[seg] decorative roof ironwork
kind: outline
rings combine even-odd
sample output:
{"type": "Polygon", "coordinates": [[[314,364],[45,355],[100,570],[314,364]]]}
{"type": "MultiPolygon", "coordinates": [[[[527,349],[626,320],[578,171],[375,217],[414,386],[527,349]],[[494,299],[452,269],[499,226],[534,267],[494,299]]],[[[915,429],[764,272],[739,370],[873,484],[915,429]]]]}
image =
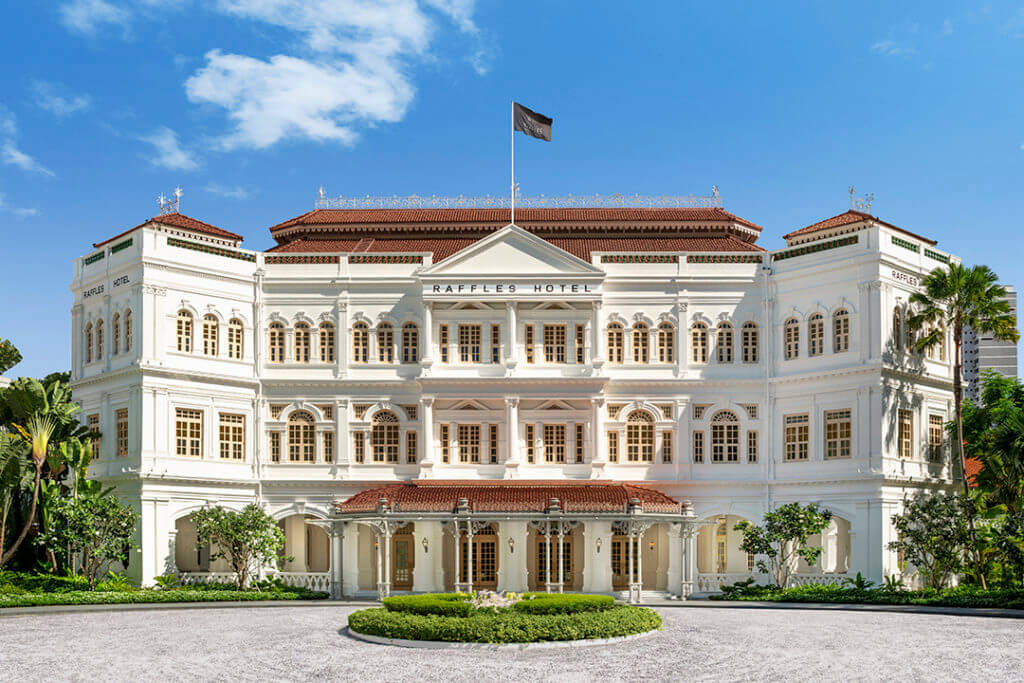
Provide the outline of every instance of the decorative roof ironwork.
{"type": "MultiPolygon", "coordinates": [[[[636,194],[580,195],[551,196],[541,195],[532,197],[516,196],[516,208],[719,208],[723,206],[722,198],[717,187],[712,187],[712,195],[664,195],[652,196],[636,194]]],[[[453,197],[433,195],[429,196],[400,196],[328,197],[321,187],[314,204],[316,209],[435,209],[458,208],[510,208],[510,197],[493,195],[475,196],[458,195],[453,197]]]]}

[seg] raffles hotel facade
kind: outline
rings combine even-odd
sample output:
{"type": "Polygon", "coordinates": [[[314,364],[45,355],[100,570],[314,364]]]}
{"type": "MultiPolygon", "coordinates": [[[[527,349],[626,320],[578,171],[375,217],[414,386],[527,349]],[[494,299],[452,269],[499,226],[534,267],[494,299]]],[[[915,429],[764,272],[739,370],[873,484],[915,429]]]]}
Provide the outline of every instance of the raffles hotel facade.
{"type": "Polygon", "coordinates": [[[574,590],[687,595],[707,593],[756,573],[755,559],[740,551],[735,523],[791,501],[816,502],[836,515],[826,531],[811,540],[825,549],[819,567],[796,566],[796,582],[826,582],[859,572],[876,581],[899,572],[890,517],[920,488],[950,488],[953,469],[941,425],[952,413],[951,345],[920,355],[909,351],[907,300],[927,271],[954,260],[927,238],[865,213],[850,210],[785,235],[786,248],[769,252],[757,245],[760,227],[715,205],[684,208],[518,208],[513,226],[506,208],[320,208],[269,228],[277,245],[264,252],[243,249],[241,236],[178,213],[164,213],[98,244],[74,263],[73,390],[85,423],[101,434],[90,475],[110,484],[141,513],[139,552],[128,570],[144,582],[171,571],[202,582],[228,569],[197,547],[189,513],[211,503],[236,509],[255,500],[281,523],[292,560],[277,570],[282,579],[347,596],[464,588],[574,590]]]}

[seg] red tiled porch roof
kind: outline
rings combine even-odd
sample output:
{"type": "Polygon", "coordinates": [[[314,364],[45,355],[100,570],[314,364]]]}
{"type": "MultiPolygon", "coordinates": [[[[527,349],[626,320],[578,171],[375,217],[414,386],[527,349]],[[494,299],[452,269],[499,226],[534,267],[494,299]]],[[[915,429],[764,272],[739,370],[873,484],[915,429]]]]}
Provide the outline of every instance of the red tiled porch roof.
{"type": "Polygon", "coordinates": [[[126,235],[131,232],[150,224],[158,224],[180,229],[209,235],[229,240],[242,241],[244,237],[179,213],[171,213],[153,217],[134,227],[106,240],[94,244],[93,247],[99,247],[126,235]]]}
{"type": "Polygon", "coordinates": [[[653,489],[634,484],[618,482],[486,481],[463,481],[430,480],[396,483],[363,491],[336,505],[339,513],[376,511],[380,499],[384,498],[395,512],[453,512],[462,498],[466,499],[469,509],[476,512],[543,512],[547,510],[552,499],[558,499],[560,508],[566,512],[625,512],[631,499],[639,499],[643,511],[651,513],[672,513],[682,511],[683,505],[671,497],[653,489]]]}
{"type": "Polygon", "coordinates": [[[916,234],[899,227],[866,213],[854,210],[849,210],[842,213],[784,235],[783,239],[788,240],[817,232],[853,224],[869,220],[895,230],[933,246],[937,244],[936,241],[916,234]]]}

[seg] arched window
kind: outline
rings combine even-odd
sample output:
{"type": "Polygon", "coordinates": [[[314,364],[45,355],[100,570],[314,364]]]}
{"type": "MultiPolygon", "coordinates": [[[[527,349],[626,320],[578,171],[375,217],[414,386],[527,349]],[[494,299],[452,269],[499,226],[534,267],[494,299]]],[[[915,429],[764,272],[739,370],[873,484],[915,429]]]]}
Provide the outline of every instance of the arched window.
{"type": "Polygon", "coordinates": [[[373,462],[398,463],[400,440],[400,428],[399,421],[396,415],[389,411],[381,411],[373,416],[371,432],[371,450],[373,462]]]}
{"type": "Polygon", "coordinates": [[[243,358],[244,327],[242,321],[236,318],[232,318],[228,324],[228,358],[239,360],[243,358]]]}
{"type": "Polygon", "coordinates": [[[193,348],[193,319],[192,314],[185,310],[180,310],[177,316],[177,351],[185,353],[191,353],[193,348]]]}
{"type": "Polygon", "coordinates": [[[315,420],[312,414],[306,411],[299,410],[292,413],[288,420],[288,442],[289,462],[315,462],[315,420]]]}
{"type": "Polygon", "coordinates": [[[394,362],[394,331],[393,326],[389,323],[385,322],[379,324],[377,330],[378,360],[381,363],[387,363],[389,364],[394,362]]]}
{"type": "Polygon", "coordinates": [[[607,337],[608,363],[621,364],[623,361],[624,331],[622,325],[618,323],[610,323],[607,328],[607,337]]]}
{"type": "Polygon", "coordinates": [[[114,313],[112,320],[112,355],[116,356],[120,353],[121,331],[121,319],[119,313],[114,313]]]}
{"type": "Polygon", "coordinates": [[[716,344],[716,361],[719,363],[732,363],[734,356],[734,327],[729,323],[724,321],[719,323],[717,327],[716,344]]]}
{"type": "Polygon", "coordinates": [[[104,357],[104,322],[102,318],[96,321],[95,331],[96,333],[96,359],[101,361],[104,357]]]}
{"type": "Polygon", "coordinates": [[[129,309],[125,311],[124,318],[124,351],[127,352],[131,351],[133,339],[132,312],[129,309]]]}
{"type": "Polygon", "coordinates": [[[896,307],[893,312],[892,326],[893,342],[893,346],[896,351],[901,352],[903,351],[903,331],[902,316],[900,308],[896,307]]]}
{"type": "Polygon", "coordinates": [[[742,362],[747,363],[757,363],[759,360],[759,332],[758,325],[752,321],[747,321],[742,325],[741,330],[742,362]]]}
{"type": "Polygon", "coordinates": [[[671,322],[662,322],[658,327],[657,341],[658,349],[658,362],[666,364],[675,363],[675,329],[671,322]]]}
{"type": "Polygon", "coordinates": [[[823,354],[824,344],[824,317],[819,313],[815,313],[810,316],[808,323],[808,349],[810,357],[823,354]]]}
{"type": "Polygon", "coordinates": [[[215,315],[208,314],[203,317],[203,355],[217,356],[219,343],[218,325],[218,321],[215,315]]]}
{"type": "Polygon", "coordinates": [[[354,363],[359,363],[364,364],[368,362],[369,350],[369,329],[367,323],[363,322],[356,322],[352,328],[352,359],[354,363]]]}
{"type": "Polygon", "coordinates": [[[324,320],[319,327],[319,358],[321,363],[333,363],[336,359],[336,337],[334,324],[324,320]]]}
{"type": "Polygon", "coordinates": [[[84,330],[85,352],[85,363],[91,363],[93,360],[93,349],[94,351],[93,342],[93,323],[87,323],[84,330]]]}
{"type": "Polygon", "coordinates": [[[711,422],[712,438],[712,462],[739,462],[739,421],[735,414],[730,411],[718,411],[712,418],[711,422]]]}
{"type": "Polygon", "coordinates": [[[850,317],[847,309],[839,309],[833,313],[833,342],[834,352],[837,353],[848,351],[850,347],[850,317]]]}
{"type": "Polygon", "coordinates": [[[419,340],[418,327],[415,323],[407,322],[402,326],[402,363],[417,363],[419,360],[419,340]]]}
{"type": "Polygon", "coordinates": [[[294,325],[294,361],[298,363],[310,363],[311,339],[311,332],[309,324],[305,322],[299,322],[294,325]]]}
{"type": "Polygon", "coordinates": [[[647,324],[642,322],[636,322],[632,329],[632,362],[645,364],[649,363],[649,328],[647,324]]]}
{"type": "Polygon", "coordinates": [[[691,328],[691,359],[693,363],[703,364],[708,362],[708,329],[706,324],[702,322],[695,322],[691,328]]]}
{"type": "Polygon", "coordinates": [[[799,357],[799,323],[796,318],[788,318],[784,324],[784,347],[785,359],[789,360],[799,357]]]}
{"type": "Polygon", "coordinates": [[[269,362],[274,363],[284,363],[285,338],[285,332],[284,325],[279,322],[274,322],[269,325],[268,344],[269,362]]]}
{"type": "Polygon", "coordinates": [[[627,454],[627,462],[653,462],[655,425],[653,417],[645,411],[636,410],[630,413],[626,420],[627,454]]]}

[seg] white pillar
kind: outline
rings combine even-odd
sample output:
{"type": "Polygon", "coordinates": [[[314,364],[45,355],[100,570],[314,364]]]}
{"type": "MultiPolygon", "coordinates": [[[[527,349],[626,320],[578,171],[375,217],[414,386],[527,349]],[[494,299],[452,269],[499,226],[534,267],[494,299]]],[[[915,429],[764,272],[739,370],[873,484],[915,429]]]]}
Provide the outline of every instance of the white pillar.
{"type": "Polygon", "coordinates": [[[288,572],[308,572],[306,561],[306,529],[305,520],[302,515],[291,515],[285,519],[286,553],[294,558],[288,565],[288,572]]]}
{"type": "Polygon", "coordinates": [[[564,545],[563,547],[565,530],[562,523],[559,521],[558,530],[558,543],[557,558],[556,560],[558,568],[558,592],[560,593],[564,592],[564,564],[563,559],[564,545]]]}
{"type": "Polygon", "coordinates": [[[602,302],[596,299],[592,304],[591,337],[591,356],[590,361],[592,365],[599,366],[603,363],[601,337],[602,327],[600,323],[602,302]]]}
{"type": "Polygon", "coordinates": [[[592,477],[599,478],[604,475],[604,467],[607,462],[607,447],[605,443],[605,417],[604,398],[591,398],[591,451],[592,477]]]}
{"type": "Polygon", "coordinates": [[[331,598],[337,600],[341,599],[343,595],[342,570],[343,558],[342,554],[343,548],[343,535],[341,523],[333,522],[328,531],[330,542],[330,559],[329,563],[330,575],[330,592],[331,598]]]}
{"type": "Polygon", "coordinates": [[[586,593],[613,593],[611,566],[611,552],[612,530],[610,522],[602,521],[588,521],[583,524],[584,554],[584,569],[582,590],[586,593]]]}
{"type": "Polygon", "coordinates": [[[529,588],[527,562],[530,550],[528,546],[528,524],[524,521],[507,521],[499,524],[499,541],[498,554],[500,558],[498,565],[498,589],[503,591],[524,592],[529,588]]]}
{"type": "Polygon", "coordinates": [[[506,304],[506,323],[508,339],[508,346],[506,350],[506,363],[513,365],[517,363],[519,356],[517,346],[517,318],[516,303],[509,300],[506,304]]]}
{"type": "Polygon", "coordinates": [[[354,522],[346,522],[343,527],[342,546],[342,565],[341,569],[342,591],[342,596],[354,596],[358,590],[359,569],[358,536],[359,526],[354,522]]]}
{"type": "Polygon", "coordinates": [[[432,302],[424,302],[423,315],[423,324],[421,357],[423,364],[430,365],[433,361],[433,331],[432,302]]]}
{"type": "Polygon", "coordinates": [[[434,440],[433,425],[433,409],[434,397],[422,397],[420,401],[420,419],[422,427],[422,438],[421,446],[422,452],[420,466],[421,477],[429,477],[436,460],[435,456],[437,449],[434,440]]]}
{"type": "Polygon", "coordinates": [[[668,543],[668,563],[666,587],[667,592],[674,593],[678,590],[682,596],[681,587],[684,573],[685,551],[685,542],[680,537],[681,529],[678,533],[670,525],[667,533],[668,543]]]}
{"type": "Polygon", "coordinates": [[[510,466],[514,469],[520,462],[520,457],[518,437],[519,431],[519,424],[518,409],[519,399],[514,397],[505,397],[505,418],[508,440],[506,458],[506,466],[510,466]]]}
{"type": "Polygon", "coordinates": [[[415,541],[413,550],[416,558],[413,569],[413,584],[412,591],[417,592],[435,592],[443,590],[443,532],[440,522],[434,521],[417,521],[415,527],[415,541]]]}

